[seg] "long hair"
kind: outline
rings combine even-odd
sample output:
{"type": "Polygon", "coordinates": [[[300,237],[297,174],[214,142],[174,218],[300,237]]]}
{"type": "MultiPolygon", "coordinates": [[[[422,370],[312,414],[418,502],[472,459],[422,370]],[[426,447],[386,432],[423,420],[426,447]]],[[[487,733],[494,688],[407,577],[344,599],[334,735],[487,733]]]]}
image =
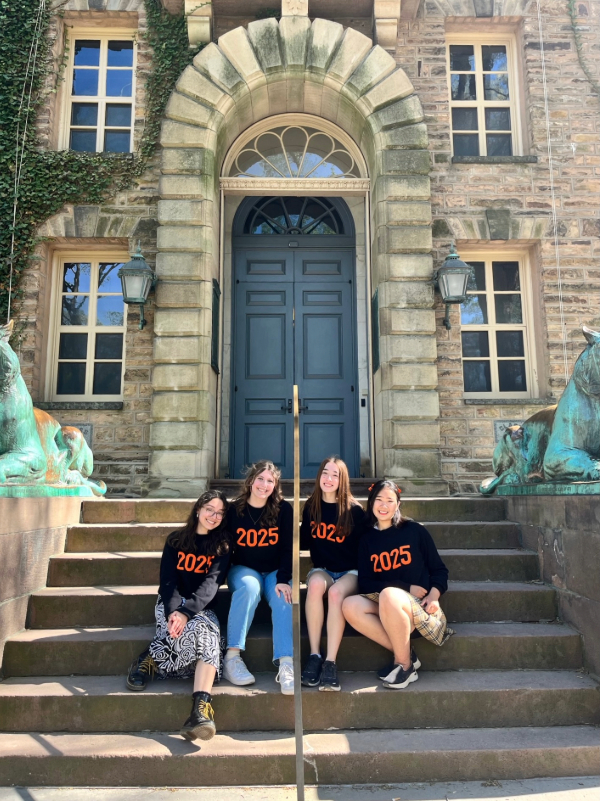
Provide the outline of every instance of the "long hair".
{"type": "Polygon", "coordinates": [[[369,492],[365,517],[365,525],[370,526],[376,525],[378,521],[373,512],[373,505],[378,494],[384,489],[391,489],[398,501],[398,508],[392,519],[392,525],[399,528],[403,523],[410,518],[403,517],[401,512],[400,501],[401,490],[394,481],[383,479],[372,485],[369,492]]]}
{"type": "Polygon", "coordinates": [[[348,469],[344,461],[335,456],[330,456],[323,460],[318,470],[315,481],[315,488],[307,500],[308,507],[312,521],[318,526],[321,522],[322,510],[321,511],[322,493],[320,485],[320,480],[326,465],[332,461],[339,468],[339,485],[337,493],[338,519],[336,529],[338,534],[345,537],[350,534],[352,527],[352,507],[358,503],[353,496],[351,490],[348,469]]]}
{"type": "Polygon", "coordinates": [[[226,517],[224,516],[220,524],[206,535],[196,538],[196,530],[198,522],[198,516],[200,509],[212,501],[217,499],[223,502],[223,511],[225,516],[230,506],[225,495],[221,490],[208,490],[201,495],[195,503],[184,526],[170,534],[167,539],[168,544],[175,548],[185,551],[195,550],[198,544],[206,555],[222,555],[230,549],[230,541],[226,526],[226,517]]]}
{"type": "Polygon", "coordinates": [[[281,472],[271,460],[261,460],[251,465],[247,470],[239,495],[234,502],[237,514],[241,517],[244,513],[246,504],[247,504],[251,494],[251,488],[254,481],[259,474],[266,470],[272,474],[275,482],[273,492],[268,496],[266,505],[264,518],[261,522],[263,526],[270,527],[276,525],[283,496],[280,486],[280,482],[281,472]]]}

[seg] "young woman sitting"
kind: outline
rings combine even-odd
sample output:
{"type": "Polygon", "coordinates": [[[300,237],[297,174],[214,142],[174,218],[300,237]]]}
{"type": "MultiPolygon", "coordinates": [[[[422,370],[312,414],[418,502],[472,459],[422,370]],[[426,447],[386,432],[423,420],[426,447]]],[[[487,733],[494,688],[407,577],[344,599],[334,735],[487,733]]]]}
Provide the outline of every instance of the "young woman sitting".
{"type": "Polygon", "coordinates": [[[233,684],[242,686],[254,683],[255,679],[246,666],[240,654],[245,648],[247,635],[260,599],[264,597],[271,608],[273,629],[273,660],[280,667],[276,678],[283,694],[289,695],[294,693],[291,588],[293,540],[293,513],[291,505],[284,500],[279,486],[280,472],[272,462],[264,460],[252,465],[243,484],[241,494],[233,503],[228,514],[227,525],[233,540],[232,565],[228,577],[228,585],[232,593],[227,635],[227,651],[224,664],[224,677],[233,684]]]}
{"type": "Polygon", "coordinates": [[[319,686],[320,691],[340,691],[340,686],[337,674],[336,658],[344,634],[345,621],[342,611],[342,601],[357,591],[358,529],[365,513],[351,493],[347,466],[340,458],[328,457],[321,464],[317,473],[314,490],[304,506],[300,535],[302,550],[309,550],[314,567],[308,574],[305,610],[311,652],[302,674],[302,684],[306,686],[319,686]],[[324,619],[324,596],[328,599],[326,660],[322,658],[320,645],[324,619]]]}
{"type": "Polygon", "coordinates": [[[230,541],[224,523],[228,505],[225,495],[219,491],[207,491],[197,500],[184,527],[171,533],[167,538],[161,561],[159,593],[155,609],[156,623],[156,634],[149,646],[131,665],[127,679],[127,687],[134,691],[144,690],[150,678],[194,678],[191,712],[181,731],[182,736],[189,740],[213,738],[216,730],[211,700],[211,691],[215,677],[221,673],[223,648],[218,620],[213,610],[218,588],[225,580],[230,560],[230,541]]]}
{"type": "Polygon", "coordinates": [[[377,673],[387,688],[402,689],[418,679],[417,670],[421,664],[410,644],[410,635],[414,630],[437,645],[442,645],[453,632],[448,626],[439,604],[440,597],[447,589],[448,571],[441,559],[431,536],[425,527],[411,520],[402,518],[400,507],[400,490],[393,481],[382,480],[373,485],[369,494],[363,534],[359,543],[358,562],[358,580],[360,595],[349,597],[343,602],[343,613],[351,627],[393,652],[393,661],[377,673]]]}

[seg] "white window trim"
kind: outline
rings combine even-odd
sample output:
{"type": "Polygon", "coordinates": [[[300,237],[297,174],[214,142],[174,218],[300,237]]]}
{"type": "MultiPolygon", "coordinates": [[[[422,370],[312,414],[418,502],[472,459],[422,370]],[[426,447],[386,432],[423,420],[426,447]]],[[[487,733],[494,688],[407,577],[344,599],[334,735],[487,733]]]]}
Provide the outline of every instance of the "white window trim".
{"type": "MultiPolygon", "coordinates": [[[[524,139],[521,113],[522,101],[520,96],[519,63],[517,56],[517,39],[515,35],[504,33],[481,33],[470,31],[464,34],[446,33],[447,81],[449,112],[449,124],[452,153],[454,153],[454,145],[452,121],[452,108],[478,108],[478,120],[484,122],[485,118],[484,108],[496,106],[510,108],[511,120],[512,147],[514,156],[524,155],[524,139]],[[494,45],[506,45],[510,100],[506,103],[484,100],[482,72],[481,67],[473,73],[476,77],[477,101],[452,101],[451,94],[450,45],[494,45]]],[[[487,155],[487,150],[484,125],[478,129],[480,155],[487,155]]]]}
{"type": "MultiPolygon", "coordinates": [[[[75,96],[71,94],[72,88],[74,65],[74,52],[75,40],[79,39],[114,40],[131,40],[133,44],[132,89],[131,97],[126,100],[130,102],[132,110],[129,152],[133,152],[134,136],[137,60],[137,50],[136,31],[131,28],[119,28],[109,29],[69,27],[68,32],[68,63],[65,76],[65,86],[64,99],[60,121],[59,140],[59,150],[69,150],[70,138],[70,132],[71,106],[73,102],[98,102],[97,146],[103,144],[104,134],[104,110],[107,103],[119,103],[119,98],[109,98],[105,95],[89,96],[75,96]]],[[[107,48],[101,48],[100,72],[106,73],[107,66],[104,57],[107,48]]],[[[95,152],[103,152],[101,148],[95,152]]]]}
{"type": "MultiPolygon", "coordinates": [[[[102,402],[123,400],[124,379],[126,358],[127,313],[129,307],[124,303],[124,322],[122,327],[115,328],[107,326],[103,328],[102,333],[123,333],[123,343],[121,385],[121,393],[117,395],[96,395],[89,393],[78,395],[58,395],[56,391],[58,373],[59,347],[61,328],[61,308],[63,264],[67,262],[127,262],[130,258],[129,253],[122,251],[110,251],[90,250],[85,252],[79,251],[54,251],[53,262],[48,345],[48,369],[46,375],[45,398],[53,402],[102,402]]],[[[88,354],[86,360],[86,382],[91,374],[90,364],[93,370],[94,360],[91,341],[88,336],[88,354]]],[[[89,334],[92,328],[81,326],[82,331],[89,334]]],[[[80,327],[73,327],[73,333],[78,333],[75,329],[80,327]]]]}
{"type": "MultiPolygon", "coordinates": [[[[530,252],[522,250],[474,250],[458,246],[461,259],[466,262],[518,261],[520,265],[523,320],[523,330],[526,378],[528,390],[524,392],[507,392],[493,391],[485,393],[463,391],[464,399],[490,399],[525,400],[539,397],[539,375],[535,339],[534,324],[532,266],[530,252]]],[[[487,330],[491,333],[499,330],[512,328],[510,324],[488,325],[461,326],[461,331],[487,330]]],[[[490,354],[495,351],[495,343],[490,335],[490,354]]],[[[487,297],[493,296],[493,289],[486,289],[487,297]]],[[[461,343],[461,370],[464,362],[461,343]]]]}

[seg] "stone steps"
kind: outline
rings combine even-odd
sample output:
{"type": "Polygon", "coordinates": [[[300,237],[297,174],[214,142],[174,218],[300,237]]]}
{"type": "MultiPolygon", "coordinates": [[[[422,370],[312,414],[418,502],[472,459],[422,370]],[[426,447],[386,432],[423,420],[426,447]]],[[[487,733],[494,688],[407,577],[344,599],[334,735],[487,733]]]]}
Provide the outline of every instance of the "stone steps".
{"type": "MultiPolygon", "coordinates": [[[[136,585],[158,584],[161,552],[137,551],[119,553],[96,552],[88,553],[66,553],[51,558],[49,563],[48,586],[117,585],[121,584],[136,585]]],[[[517,549],[440,549],[440,554],[453,578],[458,581],[531,581],[539,578],[538,558],[535,553],[517,549]]],[[[311,564],[307,553],[301,561],[301,578],[305,578],[311,564]]]]}
{"type": "MultiPolygon", "coordinates": [[[[422,639],[415,640],[415,648],[427,670],[567,670],[580,668],[582,663],[581,635],[567,626],[554,623],[512,623],[460,623],[453,626],[457,633],[441,649],[422,639]]],[[[108,675],[125,674],[133,658],[143,650],[154,635],[154,626],[141,627],[85,628],[28,630],[12,637],[5,645],[3,669],[6,676],[108,675]]],[[[359,635],[351,633],[343,639],[338,658],[339,670],[374,671],[389,661],[389,652],[359,635]]],[[[273,671],[271,633],[270,626],[253,625],[245,654],[245,661],[253,672],[273,671]]],[[[308,655],[308,641],[306,636],[302,637],[303,659],[308,655]]]]}
{"type": "MultiPolygon", "coordinates": [[[[343,731],[305,734],[305,781],[312,784],[353,784],[405,782],[523,779],[535,777],[586,776],[600,774],[600,739],[596,728],[585,726],[546,727],[343,731]]],[[[220,786],[276,785],[295,784],[295,743],[292,734],[252,732],[241,734],[219,734],[212,740],[200,745],[184,741],[178,734],[14,734],[0,734],[0,785],[104,787],[108,786],[175,787],[220,786]]]]}
{"type": "MultiPolygon", "coordinates": [[[[162,551],[166,537],[175,527],[173,523],[100,523],[98,524],[80,524],[69,528],[67,534],[66,551],[71,553],[90,552],[162,551]]],[[[467,548],[486,549],[519,548],[519,526],[509,521],[485,522],[449,521],[444,523],[432,522],[424,522],[434,539],[438,548],[467,548]]]]}
{"type": "MultiPolygon", "coordinates": [[[[303,720],[306,731],[334,729],[395,729],[401,719],[404,729],[471,727],[565,726],[600,723],[600,695],[597,684],[586,676],[569,671],[449,671],[445,672],[423,672],[408,694],[384,689],[373,673],[339,673],[342,691],[322,693],[316,688],[303,688],[303,720]]],[[[44,677],[6,680],[0,684],[0,719],[6,721],[5,730],[17,732],[116,732],[177,730],[189,712],[192,681],[155,681],[142,693],[128,692],[123,676],[84,676],[76,678],[44,677]]],[[[231,732],[260,731],[291,731],[294,726],[294,699],[282,696],[272,674],[259,674],[253,687],[235,687],[226,682],[215,687],[213,704],[219,731],[231,732]]]]}
{"type": "MultiPolygon", "coordinates": [[[[107,585],[95,587],[49,587],[33,594],[30,599],[28,625],[32,629],[67,627],[122,626],[151,625],[154,621],[154,610],[157,594],[156,583],[148,585],[107,585]]],[[[449,622],[479,622],[508,621],[523,622],[550,621],[556,617],[556,599],[554,589],[540,584],[530,584],[515,582],[450,582],[448,592],[443,599],[443,607],[449,622]]],[[[219,589],[215,610],[222,624],[226,624],[230,598],[229,591],[225,585],[219,589]]],[[[266,603],[260,602],[255,617],[255,622],[267,624],[270,619],[270,609],[266,603]]],[[[304,620],[304,606],[305,588],[303,588],[301,613],[304,620]]]]}
{"type": "MultiPolygon", "coordinates": [[[[88,524],[103,523],[183,523],[187,518],[195,499],[104,499],[85,500],[82,505],[82,523],[88,524]]],[[[434,520],[438,522],[452,521],[495,522],[506,520],[506,502],[501,498],[469,497],[446,497],[424,498],[404,498],[402,506],[404,515],[419,520],[434,520]]]]}

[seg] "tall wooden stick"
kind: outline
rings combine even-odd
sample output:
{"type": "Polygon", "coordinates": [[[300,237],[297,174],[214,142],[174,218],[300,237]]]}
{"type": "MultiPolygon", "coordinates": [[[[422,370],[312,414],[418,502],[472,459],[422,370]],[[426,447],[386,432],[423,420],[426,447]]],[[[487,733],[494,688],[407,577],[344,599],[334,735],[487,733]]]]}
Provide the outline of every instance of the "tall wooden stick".
{"type": "Polygon", "coordinates": [[[302,710],[301,677],[301,644],[300,621],[300,453],[299,430],[299,396],[298,385],[293,386],[294,440],[294,487],[293,510],[293,561],[292,584],[293,625],[294,700],[295,720],[296,768],[297,797],[298,801],[304,801],[303,717],[302,710]]]}

